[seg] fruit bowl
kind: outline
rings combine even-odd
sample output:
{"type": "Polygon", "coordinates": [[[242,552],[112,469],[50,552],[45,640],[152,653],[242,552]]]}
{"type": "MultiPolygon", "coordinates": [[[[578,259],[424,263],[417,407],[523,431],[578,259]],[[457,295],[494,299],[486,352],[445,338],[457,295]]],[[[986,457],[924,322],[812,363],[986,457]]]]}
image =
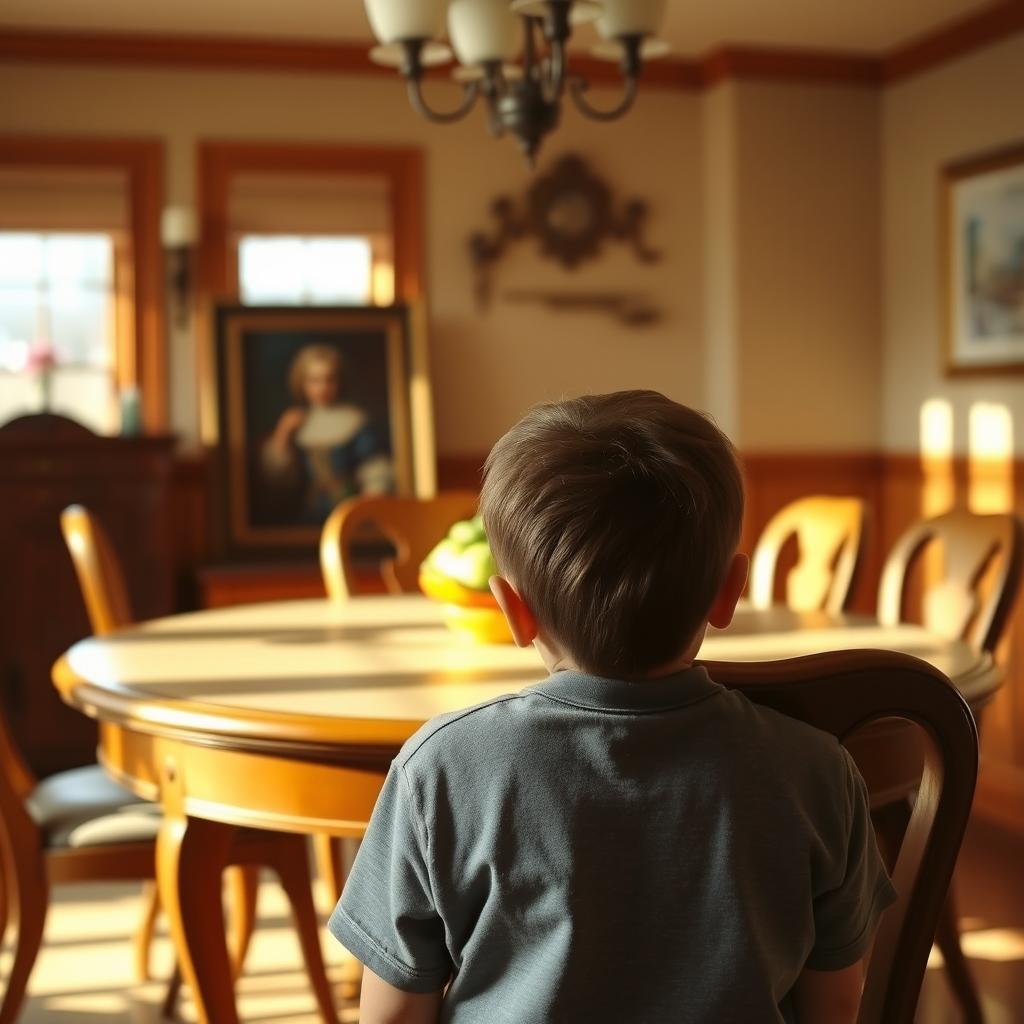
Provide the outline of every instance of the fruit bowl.
{"type": "Polygon", "coordinates": [[[455,523],[449,533],[433,550],[420,567],[419,586],[425,595],[441,604],[444,621],[453,633],[478,643],[512,643],[513,639],[504,616],[489,589],[489,579],[497,570],[490,552],[480,518],[455,523]]]}

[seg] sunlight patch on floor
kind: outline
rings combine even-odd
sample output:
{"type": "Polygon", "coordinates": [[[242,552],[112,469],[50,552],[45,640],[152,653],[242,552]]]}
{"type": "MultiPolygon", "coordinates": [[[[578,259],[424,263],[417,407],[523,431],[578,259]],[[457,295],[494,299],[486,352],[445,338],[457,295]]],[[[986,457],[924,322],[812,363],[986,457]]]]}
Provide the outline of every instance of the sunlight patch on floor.
{"type": "MultiPolygon", "coordinates": [[[[56,887],[44,939],[19,1024],[160,1024],[160,1008],[173,962],[173,950],[162,921],[151,949],[151,967],[158,980],[140,984],[135,981],[131,940],[141,915],[142,903],[137,885],[56,887]]],[[[302,966],[300,949],[290,925],[287,903],[280,887],[266,879],[260,887],[257,927],[237,992],[240,1017],[266,1024],[320,1024],[315,1003],[302,966]]],[[[324,931],[321,941],[331,981],[341,981],[343,957],[341,947],[324,931]]],[[[337,996],[341,1024],[354,1024],[358,1019],[357,1007],[337,996]]],[[[197,1020],[187,989],[180,1002],[179,1019],[185,1023],[197,1020]]],[[[6,947],[0,955],[0,977],[9,971],[13,952],[6,947]]]]}

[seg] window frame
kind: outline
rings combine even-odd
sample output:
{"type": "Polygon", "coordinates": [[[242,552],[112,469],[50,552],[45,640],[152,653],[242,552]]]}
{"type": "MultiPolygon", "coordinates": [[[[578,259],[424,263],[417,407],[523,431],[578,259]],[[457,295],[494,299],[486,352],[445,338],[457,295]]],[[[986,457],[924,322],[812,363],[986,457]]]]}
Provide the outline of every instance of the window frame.
{"type": "Polygon", "coordinates": [[[119,389],[134,388],[139,390],[144,431],[153,434],[167,433],[169,412],[167,349],[165,313],[164,256],[160,240],[160,219],[164,197],[164,142],[153,139],[131,139],[0,136],[0,166],[33,169],[111,169],[123,173],[126,179],[128,222],[120,255],[115,246],[115,292],[119,297],[116,323],[118,340],[115,380],[119,389]],[[130,321],[131,333],[120,329],[130,321]]]}

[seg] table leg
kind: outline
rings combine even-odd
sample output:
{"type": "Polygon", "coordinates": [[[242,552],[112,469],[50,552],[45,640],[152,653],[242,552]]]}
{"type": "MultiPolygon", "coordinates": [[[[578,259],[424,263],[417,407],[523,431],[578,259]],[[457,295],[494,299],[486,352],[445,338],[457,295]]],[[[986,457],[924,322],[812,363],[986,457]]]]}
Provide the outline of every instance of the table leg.
{"type": "Polygon", "coordinates": [[[179,964],[192,992],[200,1024],[239,1024],[234,996],[233,973],[226,942],[222,901],[222,876],[237,828],[202,819],[166,814],[162,822],[157,841],[157,874],[161,900],[167,914],[179,964]]]}

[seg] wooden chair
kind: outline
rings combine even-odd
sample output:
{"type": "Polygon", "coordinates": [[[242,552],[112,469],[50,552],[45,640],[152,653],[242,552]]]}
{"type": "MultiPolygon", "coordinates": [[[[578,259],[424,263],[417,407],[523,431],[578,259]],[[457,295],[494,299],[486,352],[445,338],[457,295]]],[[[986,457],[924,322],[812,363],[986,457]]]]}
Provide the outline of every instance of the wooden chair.
{"type": "Polygon", "coordinates": [[[907,585],[911,568],[933,542],[941,544],[944,556],[944,571],[941,580],[929,586],[922,600],[923,624],[930,630],[945,636],[965,640],[981,651],[993,652],[1001,639],[1019,589],[1024,551],[1024,529],[1019,517],[1009,514],[978,514],[957,510],[912,525],[897,541],[883,567],[878,597],[878,618],[885,626],[903,622],[907,585]],[[977,592],[978,585],[987,570],[995,568],[995,575],[984,599],[977,592]]]}
{"type": "MultiPolygon", "coordinates": [[[[337,1017],[330,985],[323,964],[305,837],[283,833],[243,830],[232,852],[231,866],[227,873],[231,909],[229,943],[235,976],[240,975],[254,926],[260,867],[270,867],[276,872],[291,903],[300,944],[323,1020],[336,1024],[337,1017]]],[[[134,617],[123,571],[107,534],[97,519],[84,507],[73,504],[61,514],[61,527],[77,575],[93,632],[100,636],[132,624],[134,617]]],[[[155,851],[154,842],[160,819],[158,806],[145,804],[126,791],[121,790],[121,801],[146,808],[153,825],[147,851],[148,873],[132,876],[146,880],[144,917],[135,938],[136,973],[141,981],[148,977],[149,948],[160,904],[154,879],[155,851]]],[[[181,973],[176,966],[164,1006],[165,1017],[173,1013],[181,983],[181,973]]],[[[107,779],[99,765],[80,770],[107,779]]],[[[210,926],[218,926],[216,914],[210,926]]]]}
{"type": "MultiPolygon", "coordinates": [[[[1020,586],[1024,543],[1024,531],[1020,518],[1009,514],[980,515],[960,509],[912,525],[897,541],[883,567],[878,597],[878,618],[885,626],[903,623],[912,568],[934,542],[942,546],[943,565],[941,578],[927,584],[921,600],[922,622],[929,630],[944,636],[965,640],[980,651],[993,653],[1003,635],[1020,586]],[[986,594],[978,594],[978,584],[988,576],[986,594]]],[[[946,965],[947,977],[967,1021],[975,1024],[984,1020],[977,989],[961,947],[952,885],[935,936],[946,965]]],[[[897,844],[910,815],[910,804],[905,799],[876,810],[875,821],[888,846],[897,844]]]]}
{"type": "Polygon", "coordinates": [[[768,608],[773,604],[779,556],[787,541],[795,535],[798,548],[798,561],[786,578],[786,605],[796,611],[825,611],[836,615],[848,607],[863,547],[865,524],[864,501],[853,497],[811,496],[792,502],[775,514],[766,526],[759,539],[752,558],[749,593],[751,603],[757,608],[768,608]]]}
{"type": "MultiPolygon", "coordinates": [[[[329,599],[342,602],[367,590],[355,567],[352,555],[353,545],[369,541],[379,544],[382,539],[393,547],[395,555],[382,563],[380,570],[387,593],[415,592],[418,588],[418,571],[421,563],[454,523],[476,515],[478,495],[470,491],[455,490],[441,493],[430,499],[383,496],[361,496],[344,501],[336,507],[324,524],[320,546],[321,569],[329,599]]],[[[339,899],[345,880],[340,842],[325,836],[316,836],[313,842],[319,872],[333,900],[339,899]]]]}
{"type": "Polygon", "coordinates": [[[341,503],[328,518],[321,533],[320,560],[327,593],[332,600],[343,601],[363,591],[351,554],[354,545],[367,541],[379,543],[382,538],[395,547],[396,554],[382,563],[381,572],[388,593],[414,592],[417,588],[418,569],[421,563],[454,522],[472,517],[476,512],[478,496],[471,491],[448,491],[429,499],[377,496],[356,497],[341,503]]]}
{"type": "Polygon", "coordinates": [[[869,961],[858,1024],[912,1024],[930,949],[971,808],[978,766],[977,731],[968,705],[944,676],[926,663],[902,654],[876,651],[849,651],[772,663],[708,663],[709,675],[719,683],[742,690],[750,699],[805,721],[846,741],[874,721],[897,718],[918,724],[927,738],[922,779],[893,874],[899,900],[884,913],[869,961]]]}
{"type": "Polygon", "coordinates": [[[12,1024],[17,1018],[42,938],[51,883],[154,879],[154,837],[160,818],[133,810],[133,798],[95,769],[101,778],[93,777],[91,768],[62,772],[39,783],[21,757],[4,716],[0,712],[0,941],[10,923],[14,930],[14,959],[6,982],[0,981],[0,1024],[12,1024]]]}

